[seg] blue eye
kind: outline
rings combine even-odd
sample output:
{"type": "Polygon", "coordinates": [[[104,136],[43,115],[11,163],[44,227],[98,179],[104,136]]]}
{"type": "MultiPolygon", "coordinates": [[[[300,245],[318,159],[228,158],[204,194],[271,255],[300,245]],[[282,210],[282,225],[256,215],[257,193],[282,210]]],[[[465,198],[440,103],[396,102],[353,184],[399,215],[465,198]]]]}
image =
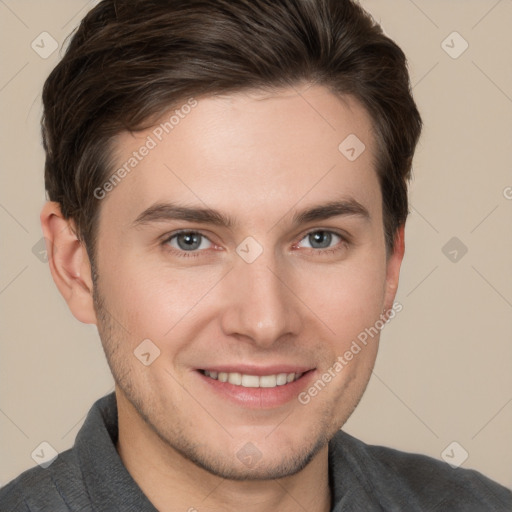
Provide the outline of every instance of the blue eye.
{"type": "Polygon", "coordinates": [[[209,249],[212,245],[210,240],[200,233],[192,231],[183,231],[175,234],[166,239],[164,243],[177,250],[180,251],[192,252],[201,249],[209,249]]]}
{"type": "Polygon", "coordinates": [[[330,249],[333,241],[337,243],[344,241],[342,237],[334,232],[322,230],[319,230],[308,233],[299,243],[299,247],[304,240],[310,245],[306,245],[306,247],[314,249],[330,249]]]}
{"type": "MultiPolygon", "coordinates": [[[[208,239],[205,235],[197,231],[183,230],[169,236],[161,243],[167,251],[178,257],[199,257],[208,254],[208,252],[202,253],[208,249],[216,248],[215,244],[208,239]]],[[[314,255],[325,256],[329,254],[344,250],[348,248],[349,242],[345,237],[332,231],[326,230],[315,230],[305,235],[299,242],[295,244],[294,248],[303,248],[310,252],[312,251],[314,255]]]]}

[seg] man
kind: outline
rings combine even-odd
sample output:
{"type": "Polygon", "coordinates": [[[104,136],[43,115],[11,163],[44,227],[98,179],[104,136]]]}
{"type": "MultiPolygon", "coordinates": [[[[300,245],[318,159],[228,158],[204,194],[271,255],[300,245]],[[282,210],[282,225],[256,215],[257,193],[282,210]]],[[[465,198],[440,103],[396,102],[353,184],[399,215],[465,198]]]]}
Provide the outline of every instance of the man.
{"type": "Polygon", "coordinates": [[[62,59],[45,83],[43,131],[46,160],[45,177],[49,200],[40,215],[53,279],[77,320],[96,325],[116,384],[115,392],[94,404],[72,448],[47,467],[27,471],[0,491],[0,509],[12,511],[236,511],[246,511],[511,510],[512,492],[475,471],[456,469],[430,458],[367,445],[339,430],[357,406],[370,377],[378,349],[378,331],[401,307],[394,302],[404,250],[404,227],[407,215],[407,182],[422,122],[410,93],[405,55],[355,2],[336,0],[179,0],[118,2],[105,0],[86,15],[62,59]],[[377,333],[369,339],[360,335],[372,328],[377,333]]]}

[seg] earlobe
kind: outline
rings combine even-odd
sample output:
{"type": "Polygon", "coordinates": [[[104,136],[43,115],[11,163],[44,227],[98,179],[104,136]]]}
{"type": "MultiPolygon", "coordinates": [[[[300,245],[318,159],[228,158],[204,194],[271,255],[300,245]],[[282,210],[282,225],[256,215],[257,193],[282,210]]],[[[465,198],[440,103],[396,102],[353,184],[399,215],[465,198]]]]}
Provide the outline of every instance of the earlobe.
{"type": "Polygon", "coordinates": [[[405,250],[405,242],[404,238],[405,234],[405,224],[403,224],[396,230],[393,250],[387,261],[386,278],[386,286],[384,306],[386,311],[392,307],[398,287],[400,270],[405,250]]]}
{"type": "Polygon", "coordinates": [[[49,201],[43,206],[40,216],[42,229],[46,244],[50,269],[54,282],[67,303],[73,315],[83,323],[97,324],[92,297],[92,283],[91,268],[86,249],[76,236],[72,219],[65,219],[62,214],[59,203],[49,201]]]}

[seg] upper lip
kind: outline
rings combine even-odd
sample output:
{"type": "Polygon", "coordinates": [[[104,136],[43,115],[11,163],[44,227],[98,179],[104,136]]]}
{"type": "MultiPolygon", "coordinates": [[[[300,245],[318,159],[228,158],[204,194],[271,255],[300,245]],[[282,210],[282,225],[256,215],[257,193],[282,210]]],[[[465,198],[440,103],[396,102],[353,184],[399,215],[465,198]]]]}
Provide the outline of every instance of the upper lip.
{"type": "Polygon", "coordinates": [[[274,375],[282,373],[304,373],[315,368],[308,366],[301,365],[281,364],[265,366],[247,365],[236,364],[238,365],[210,365],[197,369],[200,370],[212,372],[239,373],[247,375],[259,376],[274,375]]]}

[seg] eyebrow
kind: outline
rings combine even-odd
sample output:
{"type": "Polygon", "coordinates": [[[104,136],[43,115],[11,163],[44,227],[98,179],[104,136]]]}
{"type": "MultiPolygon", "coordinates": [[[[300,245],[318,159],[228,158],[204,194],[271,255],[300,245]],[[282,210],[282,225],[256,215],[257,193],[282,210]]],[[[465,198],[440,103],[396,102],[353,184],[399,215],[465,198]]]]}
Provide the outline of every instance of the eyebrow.
{"type": "MultiPolygon", "coordinates": [[[[222,227],[231,228],[236,225],[236,220],[216,210],[209,208],[183,206],[175,203],[164,203],[160,202],[152,205],[139,214],[133,222],[131,227],[174,220],[179,220],[204,224],[209,224],[222,227]]],[[[297,226],[312,222],[325,220],[338,216],[355,216],[366,220],[370,219],[369,210],[353,198],[343,200],[333,201],[320,205],[311,207],[295,213],[292,219],[292,225],[297,226]]]]}

